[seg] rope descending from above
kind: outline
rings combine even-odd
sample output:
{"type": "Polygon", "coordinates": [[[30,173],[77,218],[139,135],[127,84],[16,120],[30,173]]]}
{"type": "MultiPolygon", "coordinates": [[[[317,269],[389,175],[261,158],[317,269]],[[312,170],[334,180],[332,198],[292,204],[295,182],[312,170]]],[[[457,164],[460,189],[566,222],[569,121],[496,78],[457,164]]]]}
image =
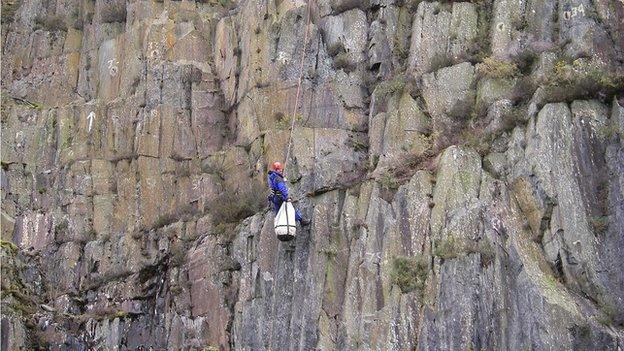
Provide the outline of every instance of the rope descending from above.
{"type": "MultiPolygon", "coordinates": [[[[303,50],[300,68],[300,73],[298,81],[296,97],[292,115],[292,119],[285,161],[283,167],[284,177],[286,174],[286,166],[289,158],[291,146],[296,114],[301,90],[301,86],[303,77],[303,71],[306,55],[306,50],[308,42],[308,34],[310,23],[310,2],[306,1],[307,5],[307,17],[305,33],[303,50]]],[[[274,316],[277,311],[277,302],[275,284],[276,284],[277,276],[273,279],[272,286],[273,295],[272,298],[272,315],[274,316]]],[[[273,351],[272,339],[273,341],[273,327],[275,323],[274,319],[270,324],[269,331],[268,350],[273,351]]],[[[278,253],[275,257],[275,262],[274,266],[277,273],[280,269],[279,264],[281,260],[280,259],[279,252],[282,244],[281,245],[281,240],[278,244],[278,253]]]]}
{"type": "Polygon", "coordinates": [[[295,103],[291,117],[292,121],[291,122],[290,133],[287,147],[286,156],[283,168],[284,176],[286,176],[286,166],[288,162],[290,154],[291,147],[293,134],[296,118],[296,114],[298,107],[304,70],[303,70],[305,62],[307,46],[308,42],[308,35],[311,17],[310,12],[311,4],[307,2],[307,16],[305,32],[303,50],[300,66],[300,72],[298,80],[296,96],[295,103]]]}

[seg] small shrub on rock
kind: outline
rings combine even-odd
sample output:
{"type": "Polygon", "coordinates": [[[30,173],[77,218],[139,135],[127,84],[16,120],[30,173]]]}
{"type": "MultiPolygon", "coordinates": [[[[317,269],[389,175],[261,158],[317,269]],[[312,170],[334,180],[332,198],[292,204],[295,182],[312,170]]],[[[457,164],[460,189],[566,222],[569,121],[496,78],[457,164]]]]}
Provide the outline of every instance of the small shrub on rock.
{"type": "Polygon", "coordinates": [[[229,8],[233,6],[234,4],[232,0],[218,0],[218,3],[223,7],[229,8]]]}
{"type": "Polygon", "coordinates": [[[597,321],[601,324],[605,326],[610,326],[616,324],[616,320],[621,319],[621,314],[618,313],[618,308],[609,303],[602,301],[598,301],[598,310],[597,321]]]}
{"type": "Polygon", "coordinates": [[[328,54],[333,57],[341,53],[343,53],[346,51],[343,44],[341,42],[337,42],[333,44],[329,46],[328,45],[327,52],[328,54]]]}
{"type": "Polygon", "coordinates": [[[13,22],[16,13],[18,9],[21,4],[21,0],[3,0],[1,4],[1,18],[2,24],[8,24],[13,22]]]}
{"type": "MultiPolygon", "coordinates": [[[[281,130],[288,130],[291,128],[292,124],[292,116],[287,116],[280,112],[279,112],[274,115],[276,129],[281,130]]],[[[295,123],[299,123],[303,121],[303,115],[299,114],[298,114],[296,115],[295,116],[295,123]]]]}
{"type": "Polygon", "coordinates": [[[378,96],[383,96],[392,94],[401,91],[405,88],[407,83],[407,79],[405,74],[398,74],[392,78],[382,82],[377,85],[374,92],[378,96]]]}
{"type": "Polygon", "coordinates": [[[71,12],[70,17],[70,21],[72,28],[79,30],[83,30],[84,24],[82,17],[81,11],[79,9],[75,9],[71,12]]]}
{"type": "Polygon", "coordinates": [[[220,227],[225,231],[230,228],[225,225],[230,224],[237,223],[246,218],[262,210],[267,205],[266,193],[265,189],[258,184],[254,184],[248,188],[240,189],[234,195],[229,192],[225,192],[207,205],[206,210],[211,213],[214,219],[215,228],[220,227]]]}
{"type": "Polygon", "coordinates": [[[399,185],[399,181],[396,178],[396,177],[389,173],[385,173],[380,177],[378,181],[381,187],[381,188],[389,190],[394,190],[398,189],[399,185]]]}
{"type": "Polygon", "coordinates": [[[213,230],[213,234],[217,236],[226,237],[232,235],[234,230],[235,230],[235,224],[231,223],[219,223],[214,226],[213,230]]]}
{"type": "Polygon", "coordinates": [[[153,228],[158,228],[166,226],[175,222],[176,220],[175,216],[171,214],[166,214],[159,216],[155,222],[153,228]]]}
{"type": "Polygon", "coordinates": [[[517,65],[514,63],[496,59],[489,57],[484,59],[482,63],[478,63],[476,68],[477,72],[480,77],[497,78],[512,78],[518,75],[519,71],[517,65]]]}
{"type": "Polygon", "coordinates": [[[433,252],[434,256],[445,259],[452,259],[458,257],[458,253],[462,250],[459,247],[458,240],[453,236],[448,236],[437,243],[433,252]]]}
{"type": "Polygon", "coordinates": [[[346,52],[341,52],[334,57],[334,68],[337,69],[342,69],[346,72],[350,72],[354,69],[354,65],[351,62],[346,52]]]}
{"type": "Polygon", "coordinates": [[[609,123],[605,125],[600,127],[599,127],[598,131],[599,135],[607,139],[609,139],[619,134],[619,130],[618,126],[614,123],[609,123]]]}
{"type": "Polygon", "coordinates": [[[64,16],[60,15],[56,15],[51,15],[43,16],[45,15],[39,15],[35,17],[35,29],[40,29],[51,32],[63,31],[67,31],[67,27],[64,16]]]}
{"type": "Polygon", "coordinates": [[[462,144],[473,149],[482,156],[485,156],[489,151],[494,136],[491,134],[486,134],[482,127],[476,127],[474,128],[469,128],[462,131],[460,135],[460,140],[462,140],[462,144]]]}
{"type": "Polygon", "coordinates": [[[608,218],[608,216],[595,216],[591,218],[590,223],[594,231],[594,234],[599,235],[603,234],[607,231],[609,223],[608,218]]]}
{"type": "Polygon", "coordinates": [[[566,101],[577,99],[599,98],[609,101],[613,95],[624,89],[624,76],[623,72],[611,69],[597,61],[589,59],[581,58],[571,62],[565,59],[557,61],[545,87],[546,100],[555,102],[566,101]]]}
{"type": "Polygon", "coordinates": [[[170,259],[169,261],[171,266],[176,267],[180,266],[185,263],[187,255],[187,251],[185,246],[183,242],[177,240],[172,243],[170,249],[170,259]]]}
{"type": "Polygon", "coordinates": [[[453,235],[449,235],[436,243],[435,248],[433,251],[434,256],[445,259],[451,259],[463,257],[469,254],[477,253],[481,255],[483,265],[489,265],[493,260],[495,256],[495,251],[489,239],[483,238],[477,241],[465,238],[459,238],[453,235]]]}
{"type": "Polygon", "coordinates": [[[347,142],[347,143],[353,150],[357,152],[361,152],[366,150],[368,149],[368,145],[367,140],[358,137],[352,136],[347,142]]]}
{"type": "Polygon", "coordinates": [[[54,230],[55,236],[58,236],[65,233],[68,229],[68,221],[64,219],[60,221],[55,225],[54,230]]]}
{"type": "Polygon", "coordinates": [[[121,2],[111,3],[104,5],[101,10],[100,17],[102,23],[114,23],[116,22],[121,23],[126,22],[127,13],[126,8],[125,1],[121,2]]]}
{"type": "Polygon", "coordinates": [[[402,293],[408,293],[418,289],[421,290],[424,288],[426,280],[428,276],[428,266],[426,258],[421,255],[414,257],[400,256],[393,259],[392,266],[391,277],[394,284],[396,284],[400,289],[402,293]]]}
{"type": "Polygon", "coordinates": [[[9,251],[12,253],[17,253],[19,249],[18,248],[16,245],[9,241],[1,240],[0,241],[0,247],[9,251]]]}
{"type": "Polygon", "coordinates": [[[85,234],[85,238],[89,241],[93,241],[97,239],[98,235],[98,234],[94,228],[89,228],[91,229],[87,230],[85,234]]]}

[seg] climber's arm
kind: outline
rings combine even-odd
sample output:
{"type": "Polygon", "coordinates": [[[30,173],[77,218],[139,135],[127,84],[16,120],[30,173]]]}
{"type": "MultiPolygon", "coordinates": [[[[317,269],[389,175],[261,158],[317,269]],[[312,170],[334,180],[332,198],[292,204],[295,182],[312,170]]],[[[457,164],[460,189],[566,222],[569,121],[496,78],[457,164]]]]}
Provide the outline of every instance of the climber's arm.
{"type": "Polygon", "coordinates": [[[286,185],[285,186],[285,182],[282,181],[277,183],[277,188],[280,192],[282,196],[282,200],[285,201],[288,199],[289,195],[288,189],[286,185]]]}

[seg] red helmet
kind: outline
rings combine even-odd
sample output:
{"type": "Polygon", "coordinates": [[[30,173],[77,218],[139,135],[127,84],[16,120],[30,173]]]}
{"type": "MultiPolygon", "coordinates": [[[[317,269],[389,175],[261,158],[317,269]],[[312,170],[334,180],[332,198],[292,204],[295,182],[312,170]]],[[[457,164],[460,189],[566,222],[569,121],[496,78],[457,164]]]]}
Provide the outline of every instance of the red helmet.
{"type": "Polygon", "coordinates": [[[282,172],[283,170],[283,165],[279,162],[275,161],[277,162],[273,162],[272,166],[272,170],[275,171],[282,172]]]}

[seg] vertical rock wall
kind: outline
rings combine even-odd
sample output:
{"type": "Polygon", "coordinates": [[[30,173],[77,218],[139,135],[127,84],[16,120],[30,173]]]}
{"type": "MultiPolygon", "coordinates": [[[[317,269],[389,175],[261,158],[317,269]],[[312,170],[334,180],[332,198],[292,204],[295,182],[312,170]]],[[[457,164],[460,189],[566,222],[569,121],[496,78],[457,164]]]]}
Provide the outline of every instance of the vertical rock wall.
{"type": "Polygon", "coordinates": [[[2,291],[1,348],[8,350],[555,350],[620,350],[624,345],[624,77],[624,4],[619,1],[522,1],[264,0],[153,1],[149,0],[2,0],[2,291]],[[295,125],[287,174],[293,198],[312,225],[298,230],[297,240],[283,244],[275,239],[264,186],[267,163],[285,158],[293,117],[295,125]],[[294,115],[298,78],[302,76],[301,97],[294,115]]]}

